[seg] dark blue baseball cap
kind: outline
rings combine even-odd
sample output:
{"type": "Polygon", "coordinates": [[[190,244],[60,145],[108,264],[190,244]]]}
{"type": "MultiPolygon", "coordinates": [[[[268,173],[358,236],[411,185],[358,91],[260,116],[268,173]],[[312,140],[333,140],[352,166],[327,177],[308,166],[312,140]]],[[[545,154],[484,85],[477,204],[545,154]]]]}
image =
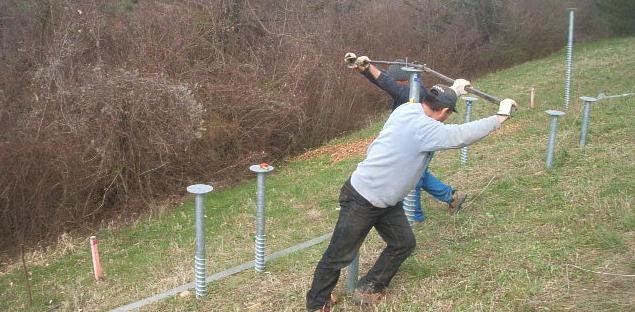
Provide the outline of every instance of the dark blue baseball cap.
{"type": "Polygon", "coordinates": [[[454,90],[446,86],[442,85],[434,85],[429,91],[424,100],[433,108],[449,108],[453,112],[457,112],[456,107],[456,103],[458,98],[454,90]]]}

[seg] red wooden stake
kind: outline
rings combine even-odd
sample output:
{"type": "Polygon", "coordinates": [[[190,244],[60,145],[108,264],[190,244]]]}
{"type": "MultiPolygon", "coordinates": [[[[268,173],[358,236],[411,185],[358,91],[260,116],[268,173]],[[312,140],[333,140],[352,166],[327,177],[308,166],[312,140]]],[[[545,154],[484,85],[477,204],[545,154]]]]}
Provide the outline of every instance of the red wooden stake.
{"type": "Polygon", "coordinates": [[[96,236],[91,236],[90,239],[91,250],[94,275],[96,280],[100,280],[102,276],[101,273],[99,258],[98,249],[98,245],[97,247],[98,242],[96,236]]]}

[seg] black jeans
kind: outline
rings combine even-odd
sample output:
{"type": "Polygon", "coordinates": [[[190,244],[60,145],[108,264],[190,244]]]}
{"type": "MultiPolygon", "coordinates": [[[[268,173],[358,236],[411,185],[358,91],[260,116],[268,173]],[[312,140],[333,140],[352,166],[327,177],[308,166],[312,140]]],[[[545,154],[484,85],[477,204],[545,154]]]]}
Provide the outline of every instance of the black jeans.
{"type": "Polygon", "coordinates": [[[356,253],[373,226],[387,245],[367,275],[361,278],[356,288],[366,292],[378,292],[383,290],[391,281],[403,261],[411,254],[415,247],[415,237],[403,211],[401,202],[394,206],[383,208],[375,207],[360,195],[351,185],[349,179],[341,189],[339,201],[341,209],[330,243],[318,264],[315,271],[311,288],[308,292],[306,306],[308,310],[314,310],[322,308],[329,299],[330,294],[337,284],[341,269],[349,265],[354,259],[356,253]]]}

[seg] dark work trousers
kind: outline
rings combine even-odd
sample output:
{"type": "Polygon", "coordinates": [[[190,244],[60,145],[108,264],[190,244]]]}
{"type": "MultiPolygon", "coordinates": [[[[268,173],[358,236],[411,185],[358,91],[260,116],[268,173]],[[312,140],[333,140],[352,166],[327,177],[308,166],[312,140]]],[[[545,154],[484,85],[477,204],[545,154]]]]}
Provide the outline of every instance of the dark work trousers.
{"type": "Polygon", "coordinates": [[[374,227],[387,245],[373,266],[363,278],[358,283],[357,289],[367,292],[380,292],[390,283],[403,261],[411,254],[415,247],[415,237],[403,211],[401,202],[394,206],[383,208],[374,207],[353,188],[349,180],[342,186],[339,199],[340,213],[330,243],[316,267],[311,288],[307,294],[306,308],[311,311],[321,308],[327,303],[340,275],[340,271],[351,263],[370,230],[374,227]]]}

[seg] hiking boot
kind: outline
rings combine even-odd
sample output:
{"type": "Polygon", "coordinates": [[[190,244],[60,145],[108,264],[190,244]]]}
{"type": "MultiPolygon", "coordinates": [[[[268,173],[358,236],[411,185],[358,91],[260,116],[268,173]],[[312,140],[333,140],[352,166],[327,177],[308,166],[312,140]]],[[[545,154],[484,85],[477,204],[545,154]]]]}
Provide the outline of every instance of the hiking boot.
{"type": "Polygon", "coordinates": [[[377,292],[365,292],[361,290],[356,289],[352,296],[352,302],[357,305],[375,305],[377,304],[386,297],[385,293],[383,291],[377,292]]]}
{"type": "Polygon", "coordinates": [[[415,216],[413,222],[415,224],[421,224],[425,221],[425,217],[421,217],[421,216],[419,217],[415,216]]]}
{"type": "Polygon", "coordinates": [[[332,293],[331,292],[329,301],[321,308],[313,311],[314,312],[330,312],[332,311],[331,308],[338,303],[338,298],[332,293]]]}
{"type": "Polygon", "coordinates": [[[448,211],[450,215],[454,215],[458,213],[461,209],[462,205],[465,201],[467,196],[468,195],[464,193],[456,190],[452,192],[452,197],[451,201],[448,206],[448,211]]]}

